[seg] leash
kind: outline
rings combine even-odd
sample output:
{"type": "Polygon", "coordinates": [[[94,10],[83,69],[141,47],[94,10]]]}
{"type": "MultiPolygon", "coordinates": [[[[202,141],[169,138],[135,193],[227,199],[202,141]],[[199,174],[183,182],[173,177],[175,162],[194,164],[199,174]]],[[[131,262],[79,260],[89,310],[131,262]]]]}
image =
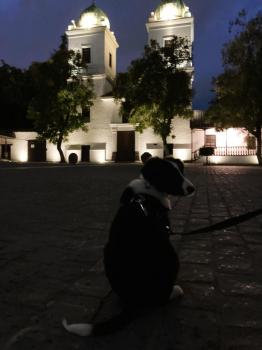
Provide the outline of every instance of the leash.
{"type": "Polygon", "coordinates": [[[258,209],[258,210],[253,211],[222,221],[213,225],[208,226],[198,229],[187,232],[181,234],[182,236],[187,235],[193,235],[197,234],[210,232],[223,229],[239,224],[257,216],[262,214],[262,209],[258,209]]]}
{"type": "MultiPolygon", "coordinates": [[[[262,214],[262,208],[254,211],[248,212],[244,214],[233,217],[217,223],[215,224],[204,227],[194,230],[183,233],[178,234],[182,236],[185,236],[198,234],[211,232],[228,228],[229,227],[236,225],[249,220],[257,216],[262,214]]],[[[145,200],[144,196],[140,195],[136,195],[138,196],[133,197],[131,201],[129,202],[138,204],[139,207],[145,216],[148,216],[148,213],[146,209],[143,204],[144,200],[145,200]]],[[[179,233],[172,232],[171,235],[173,234],[177,234],[179,233]]]]}

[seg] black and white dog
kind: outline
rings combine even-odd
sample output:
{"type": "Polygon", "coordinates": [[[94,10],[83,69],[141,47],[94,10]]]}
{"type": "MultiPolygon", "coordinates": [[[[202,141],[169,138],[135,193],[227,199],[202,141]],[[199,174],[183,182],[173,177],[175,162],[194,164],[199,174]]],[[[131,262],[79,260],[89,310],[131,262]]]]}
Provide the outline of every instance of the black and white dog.
{"type": "MultiPolygon", "coordinates": [[[[104,264],[106,275],[113,290],[124,304],[126,310],[135,310],[147,306],[152,306],[165,304],[172,298],[183,294],[183,290],[175,284],[179,268],[179,262],[178,257],[169,239],[171,233],[168,213],[171,208],[170,196],[185,196],[194,193],[194,187],[190,181],[183,176],[183,163],[173,158],[161,159],[154,156],[146,162],[142,169],[140,178],[133,180],[124,191],[121,197],[120,206],[111,226],[108,242],[104,250],[104,264]]],[[[64,327],[70,332],[81,335],[100,334],[99,325],[81,324],[69,325],[63,320],[64,327]]]]}

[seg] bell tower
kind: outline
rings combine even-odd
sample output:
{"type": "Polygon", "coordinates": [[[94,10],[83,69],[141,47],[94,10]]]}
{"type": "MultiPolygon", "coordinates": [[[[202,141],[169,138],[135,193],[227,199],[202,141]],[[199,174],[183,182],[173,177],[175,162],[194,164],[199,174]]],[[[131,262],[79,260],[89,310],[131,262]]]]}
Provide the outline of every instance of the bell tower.
{"type": "MultiPolygon", "coordinates": [[[[151,40],[155,40],[162,47],[166,46],[173,36],[187,38],[191,48],[194,40],[194,19],[191,14],[188,7],[184,4],[183,0],[162,0],[158,7],[151,14],[146,25],[147,30],[148,34],[148,43],[150,44],[151,40]]],[[[193,67],[191,62],[187,62],[186,68],[189,72],[193,72],[193,67]]]]}
{"type": "MultiPolygon", "coordinates": [[[[146,25],[148,36],[148,45],[153,40],[157,42],[160,47],[168,46],[174,36],[186,38],[191,49],[194,41],[194,19],[191,14],[188,7],[185,4],[183,0],[162,0],[157,8],[151,14],[146,25]]],[[[192,142],[191,137],[190,120],[178,116],[173,118],[172,128],[172,134],[173,138],[169,137],[168,143],[172,148],[172,153],[175,158],[179,158],[183,160],[190,160],[191,156],[192,142]]],[[[191,77],[191,84],[193,84],[193,76],[194,68],[191,60],[182,63],[180,67],[187,71],[191,77]]]]}
{"type": "MultiPolygon", "coordinates": [[[[77,21],[72,20],[66,32],[66,35],[68,39],[68,49],[81,53],[83,62],[88,65],[88,74],[91,74],[94,83],[95,91],[97,97],[105,95],[112,91],[112,82],[116,75],[116,62],[117,48],[119,47],[114,34],[110,29],[110,23],[106,14],[93,3],[93,4],[83,11],[77,21]]],[[[87,73],[83,69],[83,78],[87,73]]]]}

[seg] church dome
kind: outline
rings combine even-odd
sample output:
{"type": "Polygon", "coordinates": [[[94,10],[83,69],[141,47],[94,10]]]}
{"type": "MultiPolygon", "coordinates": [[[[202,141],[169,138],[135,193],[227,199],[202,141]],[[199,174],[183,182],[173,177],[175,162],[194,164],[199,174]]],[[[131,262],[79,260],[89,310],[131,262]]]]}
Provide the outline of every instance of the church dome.
{"type": "Polygon", "coordinates": [[[93,4],[84,10],[81,14],[76,26],[84,29],[88,29],[94,27],[102,26],[106,26],[109,30],[110,28],[110,23],[108,18],[106,14],[99,8],[93,3],[93,4]]]}
{"type": "Polygon", "coordinates": [[[183,0],[162,0],[161,2],[153,14],[155,20],[161,21],[162,20],[169,20],[179,18],[187,17],[191,17],[191,14],[188,7],[184,4],[183,0]]]}

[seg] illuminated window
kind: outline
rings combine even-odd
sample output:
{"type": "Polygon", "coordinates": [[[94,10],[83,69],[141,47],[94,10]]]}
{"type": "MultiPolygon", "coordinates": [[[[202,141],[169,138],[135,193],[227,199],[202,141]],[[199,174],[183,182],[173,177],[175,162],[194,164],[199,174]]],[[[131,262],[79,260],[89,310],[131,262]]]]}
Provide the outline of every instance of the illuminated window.
{"type": "Polygon", "coordinates": [[[82,62],[83,64],[87,64],[91,63],[91,48],[82,48],[82,62]]]}
{"type": "Polygon", "coordinates": [[[216,148],[216,135],[205,135],[205,147],[212,147],[216,148]]]}

